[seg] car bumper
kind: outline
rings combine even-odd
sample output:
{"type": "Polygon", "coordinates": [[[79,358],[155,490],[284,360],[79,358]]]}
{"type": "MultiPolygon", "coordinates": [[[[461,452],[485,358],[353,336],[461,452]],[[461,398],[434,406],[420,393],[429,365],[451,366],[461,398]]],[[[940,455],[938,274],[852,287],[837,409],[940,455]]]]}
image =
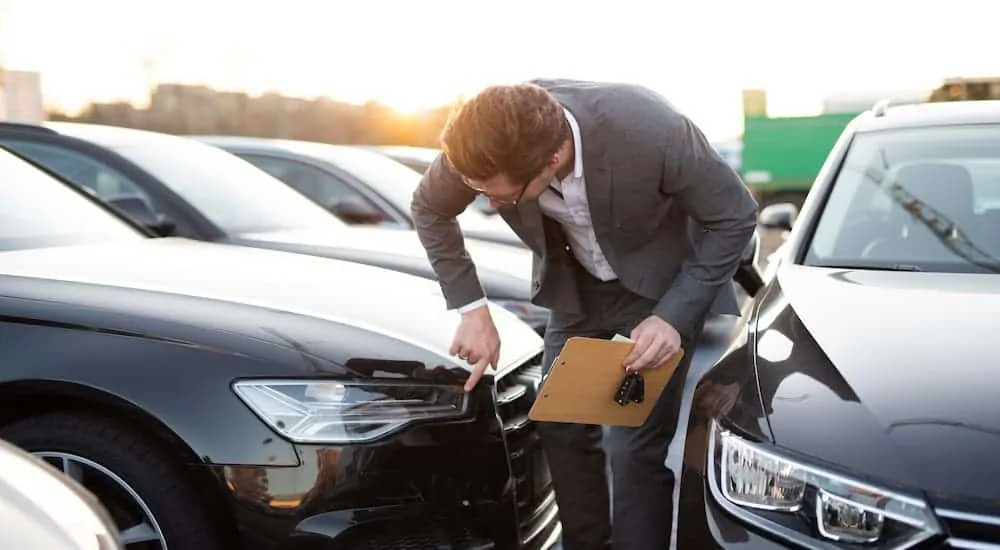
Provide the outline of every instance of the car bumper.
{"type": "Polygon", "coordinates": [[[343,446],[295,445],[301,464],[289,467],[243,466],[213,466],[227,494],[244,549],[305,549],[359,548],[546,549],[558,542],[560,526],[547,463],[527,414],[542,373],[536,360],[490,385],[480,384],[474,402],[479,403],[470,420],[455,423],[418,425],[392,438],[372,445],[343,446]]]}

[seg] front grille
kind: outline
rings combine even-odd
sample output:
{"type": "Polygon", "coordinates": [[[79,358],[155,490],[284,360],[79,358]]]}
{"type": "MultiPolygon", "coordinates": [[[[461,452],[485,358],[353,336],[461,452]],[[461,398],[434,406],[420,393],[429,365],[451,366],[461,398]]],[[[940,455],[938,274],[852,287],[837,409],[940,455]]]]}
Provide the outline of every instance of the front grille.
{"type": "Polygon", "coordinates": [[[498,413],[503,425],[504,436],[509,454],[512,474],[511,489],[516,502],[521,543],[524,548],[542,548],[558,527],[558,509],[556,505],[547,460],[541,448],[539,437],[528,415],[542,380],[541,355],[499,379],[496,384],[498,413]]]}
{"type": "Polygon", "coordinates": [[[1000,517],[966,513],[957,511],[937,509],[936,513],[944,525],[949,535],[948,543],[950,547],[958,549],[1000,550],[1000,517]]]}
{"type": "Polygon", "coordinates": [[[485,549],[494,547],[489,540],[477,538],[469,527],[457,525],[446,516],[430,515],[419,519],[400,519],[355,526],[340,543],[337,547],[345,547],[357,550],[453,550],[457,548],[468,549],[485,549]]]}

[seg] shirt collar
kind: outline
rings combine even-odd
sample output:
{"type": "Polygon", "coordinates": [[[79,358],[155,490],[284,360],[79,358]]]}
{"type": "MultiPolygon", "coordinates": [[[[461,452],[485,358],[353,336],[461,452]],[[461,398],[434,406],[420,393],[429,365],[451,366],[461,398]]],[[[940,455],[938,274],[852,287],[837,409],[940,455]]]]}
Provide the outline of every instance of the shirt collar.
{"type": "Polygon", "coordinates": [[[574,155],[574,168],[571,175],[575,178],[582,178],[584,174],[583,169],[582,146],[580,129],[577,121],[570,111],[564,108],[566,118],[571,128],[575,150],[574,155]]]}

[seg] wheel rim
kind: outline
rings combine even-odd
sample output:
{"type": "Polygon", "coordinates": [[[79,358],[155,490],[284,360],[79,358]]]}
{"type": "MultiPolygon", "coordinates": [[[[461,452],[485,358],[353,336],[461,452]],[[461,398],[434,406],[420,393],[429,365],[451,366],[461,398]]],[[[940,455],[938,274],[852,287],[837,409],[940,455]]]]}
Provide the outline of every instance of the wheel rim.
{"type": "Polygon", "coordinates": [[[91,460],[71,453],[47,451],[40,451],[33,454],[49,463],[94,493],[103,506],[107,508],[119,531],[119,539],[126,548],[138,550],[155,549],[167,550],[167,544],[161,528],[155,517],[146,503],[132,487],[119,476],[105,467],[91,460]]]}

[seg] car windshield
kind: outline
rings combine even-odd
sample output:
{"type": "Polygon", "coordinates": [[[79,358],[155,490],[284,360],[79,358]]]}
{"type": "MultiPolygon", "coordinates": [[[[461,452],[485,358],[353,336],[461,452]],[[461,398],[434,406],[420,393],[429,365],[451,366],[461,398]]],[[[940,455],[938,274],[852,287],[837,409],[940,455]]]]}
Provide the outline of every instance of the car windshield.
{"type": "Polygon", "coordinates": [[[135,241],[146,238],[143,234],[82,196],[76,191],[0,147],[0,251],[95,243],[135,241]]]}
{"type": "Polygon", "coordinates": [[[806,253],[805,264],[819,266],[946,272],[1000,273],[1000,124],[919,128],[861,133],[854,138],[821,214],[806,253]]]}
{"type": "Polygon", "coordinates": [[[232,235],[255,232],[311,229],[334,230],[345,226],[334,216],[283,183],[245,161],[220,149],[185,138],[169,138],[114,145],[115,150],[159,179],[224,231],[232,235]]]}

